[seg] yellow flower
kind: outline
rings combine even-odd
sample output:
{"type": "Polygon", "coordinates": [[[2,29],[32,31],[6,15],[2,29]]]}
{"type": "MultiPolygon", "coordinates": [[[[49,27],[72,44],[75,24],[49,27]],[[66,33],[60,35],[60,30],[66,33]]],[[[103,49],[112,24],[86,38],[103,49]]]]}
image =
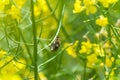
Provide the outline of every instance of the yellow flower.
{"type": "Polygon", "coordinates": [[[76,0],[74,4],[74,8],[73,13],[78,13],[82,12],[85,8],[84,6],[81,6],[81,1],[80,0],[76,0]]]}
{"type": "Polygon", "coordinates": [[[13,57],[14,56],[5,56],[4,58],[0,60],[0,68],[2,66],[6,63],[10,61],[13,57]]]}
{"type": "Polygon", "coordinates": [[[6,12],[14,19],[15,19],[19,20],[20,18],[20,10],[13,5],[12,4],[11,9],[10,9],[6,12]]]}
{"type": "Polygon", "coordinates": [[[47,5],[46,0],[37,0],[38,2],[39,8],[40,8],[42,12],[46,13],[50,10],[49,9],[47,5]]]}
{"type": "Polygon", "coordinates": [[[76,53],[75,48],[71,46],[72,47],[69,47],[65,50],[69,53],[68,54],[75,58],[77,57],[76,53]]]}
{"type": "Polygon", "coordinates": [[[92,54],[88,56],[87,57],[87,61],[88,59],[87,66],[89,67],[93,67],[97,61],[98,61],[97,56],[96,54],[92,54]]]}
{"type": "Polygon", "coordinates": [[[93,50],[96,55],[100,55],[102,58],[104,55],[104,51],[102,47],[98,44],[93,44],[93,50]]]}
{"type": "Polygon", "coordinates": [[[87,7],[86,8],[86,12],[87,16],[88,14],[92,14],[96,13],[97,9],[96,6],[92,5],[91,5],[87,7]]]}
{"type": "Polygon", "coordinates": [[[104,7],[108,8],[109,6],[109,0],[99,0],[99,2],[101,2],[104,7]]]}
{"type": "Polygon", "coordinates": [[[96,6],[95,5],[96,0],[83,0],[83,2],[80,0],[76,0],[74,4],[74,8],[73,13],[79,13],[83,11],[83,10],[87,10],[86,11],[87,16],[89,14],[94,14],[97,10],[96,6]]]}
{"type": "Polygon", "coordinates": [[[7,52],[3,50],[0,50],[0,67],[1,67],[11,60],[13,57],[14,56],[12,56],[8,55],[10,56],[6,55],[7,53],[7,52]]]}
{"type": "Polygon", "coordinates": [[[83,2],[85,6],[89,6],[94,5],[96,1],[94,0],[83,0],[83,2]]]}
{"type": "Polygon", "coordinates": [[[3,50],[0,50],[0,60],[7,52],[3,50]]]}
{"type": "Polygon", "coordinates": [[[22,80],[22,79],[19,75],[15,74],[16,75],[7,74],[5,75],[0,75],[0,80],[9,80],[7,79],[12,80],[22,80]]]}
{"type": "Polygon", "coordinates": [[[107,67],[111,67],[112,63],[111,59],[108,58],[110,57],[106,57],[106,65],[107,67]]]}
{"type": "Polygon", "coordinates": [[[5,5],[8,5],[9,4],[9,0],[0,0],[0,11],[3,11],[5,7],[5,5]]]}
{"type": "Polygon", "coordinates": [[[97,9],[95,5],[95,2],[97,1],[93,0],[83,0],[83,2],[85,6],[86,10],[86,14],[89,15],[87,14],[92,14],[96,13],[97,9]]]}
{"type": "Polygon", "coordinates": [[[80,50],[78,51],[81,53],[83,53],[90,54],[92,46],[93,45],[89,42],[91,41],[86,41],[88,42],[82,42],[82,45],[80,50]]]}
{"type": "Polygon", "coordinates": [[[48,80],[44,73],[42,72],[39,73],[40,80],[48,80]]]}
{"type": "Polygon", "coordinates": [[[103,61],[101,64],[100,62],[100,66],[103,67],[104,65],[103,61]]]}
{"type": "Polygon", "coordinates": [[[39,7],[35,5],[34,8],[34,13],[35,17],[39,16],[41,12],[40,8],[39,7]]]}
{"type": "Polygon", "coordinates": [[[71,45],[69,43],[66,43],[64,46],[65,46],[65,48],[67,48],[66,50],[69,55],[75,58],[78,56],[76,55],[76,47],[79,41],[76,41],[74,44],[71,45]],[[67,47],[68,47],[68,48],[67,47]]]}
{"type": "Polygon", "coordinates": [[[2,67],[3,65],[6,65],[1,69],[1,74],[6,75],[6,74],[15,74],[17,72],[16,67],[14,65],[12,61],[11,62],[8,61],[12,60],[13,56],[8,56],[6,57],[0,61],[0,67],[2,67]],[[8,63],[7,65],[4,64],[8,63]],[[9,62],[9,63],[8,62],[9,62]],[[1,64],[2,63],[2,64],[1,64]]]}
{"type": "MultiPolygon", "coordinates": [[[[9,4],[9,0],[0,0],[0,13],[1,13],[2,12],[3,14],[5,6],[9,4]]],[[[0,16],[1,17],[3,16],[0,14],[0,16]]]]}
{"type": "Polygon", "coordinates": [[[13,63],[15,66],[16,67],[19,69],[20,69],[24,68],[26,63],[24,59],[20,59],[17,61],[13,61],[13,63]]]}
{"type": "Polygon", "coordinates": [[[14,1],[19,8],[22,8],[26,1],[27,0],[14,0],[14,1]]]}
{"type": "Polygon", "coordinates": [[[113,4],[111,3],[115,3],[119,0],[109,0],[109,3],[113,4]]]}
{"type": "Polygon", "coordinates": [[[100,4],[101,2],[102,4],[105,8],[108,8],[110,4],[116,3],[118,0],[99,0],[100,4]]]}
{"type": "Polygon", "coordinates": [[[100,26],[105,27],[108,23],[108,18],[101,15],[99,19],[96,20],[96,24],[100,26]]]}

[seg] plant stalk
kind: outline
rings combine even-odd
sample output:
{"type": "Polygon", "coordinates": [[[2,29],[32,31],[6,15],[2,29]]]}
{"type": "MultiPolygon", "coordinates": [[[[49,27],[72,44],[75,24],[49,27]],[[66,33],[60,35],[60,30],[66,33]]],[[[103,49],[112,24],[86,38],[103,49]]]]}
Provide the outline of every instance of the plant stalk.
{"type": "Polygon", "coordinates": [[[33,53],[34,57],[34,62],[33,60],[34,64],[33,62],[34,66],[34,80],[38,80],[38,74],[37,61],[37,45],[36,32],[35,20],[34,15],[34,5],[33,0],[31,0],[31,18],[33,30],[33,35],[34,45],[33,49],[34,47],[34,53],[33,51],[34,55],[33,53]]]}

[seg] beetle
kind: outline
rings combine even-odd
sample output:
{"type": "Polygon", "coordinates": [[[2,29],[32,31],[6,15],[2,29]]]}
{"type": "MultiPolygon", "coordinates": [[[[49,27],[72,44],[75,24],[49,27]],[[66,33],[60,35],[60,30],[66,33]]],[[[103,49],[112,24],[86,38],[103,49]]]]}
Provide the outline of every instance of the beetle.
{"type": "Polygon", "coordinates": [[[61,43],[60,38],[61,37],[57,36],[53,43],[51,45],[51,51],[55,51],[59,49],[57,48],[59,48],[61,43]]]}

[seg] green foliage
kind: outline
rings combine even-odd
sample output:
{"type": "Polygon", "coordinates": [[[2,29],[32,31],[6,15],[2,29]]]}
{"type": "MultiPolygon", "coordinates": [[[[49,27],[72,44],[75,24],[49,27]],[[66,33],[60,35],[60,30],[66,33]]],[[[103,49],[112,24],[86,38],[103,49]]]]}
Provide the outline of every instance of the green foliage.
{"type": "Polygon", "coordinates": [[[120,76],[119,71],[120,73],[120,30],[120,10],[119,8],[120,4],[120,0],[61,0],[18,0],[20,1],[14,0],[1,0],[0,3],[0,61],[0,80],[7,80],[8,78],[11,80],[39,80],[37,79],[44,80],[119,80],[120,76]],[[53,46],[59,48],[56,50],[50,50],[53,46]],[[59,42],[60,46],[57,45],[59,42]],[[59,39],[57,39],[59,35],[59,39]]]}

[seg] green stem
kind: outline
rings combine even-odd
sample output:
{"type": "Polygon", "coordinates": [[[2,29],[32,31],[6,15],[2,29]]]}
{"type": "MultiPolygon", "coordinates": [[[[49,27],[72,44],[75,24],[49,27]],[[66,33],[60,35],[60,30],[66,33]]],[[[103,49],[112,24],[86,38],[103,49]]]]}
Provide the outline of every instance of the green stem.
{"type": "Polygon", "coordinates": [[[57,54],[51,58],[47,60],[39,65],[38,66],[39,72],[41,69],[40,68],[44,65],[48,63],[56,58],[58,57],[56,56],[58,56],[64,52],[68,47],[65,48],[59,52],[57,53],[59,54],[57,54]]]}
{"type": "MultiPolygon", "coordinates": [[[[68,40],[72,41],[72,40],[69,35],[67,31],[66,30],[62,24],[61,30],[62,28],[63,33],[66,37],[67,39],[68,37],[68,40]]],[[[48,7],[52,13],[52,11],[55,11],[53,10],[52,9],[48,1],[49,0],[46,0],[46,2],[48,6],[48,7]]],[[[55,15],[54,12],[52,15],[53,17],[57,22],[58,24],[59,22],[59,21],[55,15]]],[[[57,6],[59,2],[59,0],[57,2],[57,6]]]]}
{"type": "MultiPolygon", "coordinates": [[[[109,80],[110,77],[110,74],[111,74],[112,70],[115,66],[116,65],[116,61],[118,57],[117,56],[119,54],[119,48],[115,46],[115,44],[113,44],[112,40],[111,40],[110,29],[113,33],[118,41],[119,43],[120,39],[119,39],[119,33],[117,32],[117,30],[114,29],[113,25],[112,25],[109,27],[109,32],[108,32],[109,34],[108,35],[109,35],[110,39],[109,39],[113,46],[114,46],[116,52],[114,53],[114,62],[112,62],[112,65],[110,70],[108,76],[106,77],[106,80],[109,80]],[[115,53],[117,53],[115,54],[115,53]]],[[[118,45],[118,44],[117,45],[118,45]]]]}
{"type": "MultiPolygon", "coordinates": [[[[52,11],[53,11],[48,1],[49,0],[46,0],[46,2],[48,6],[48,7],[52,13],[52,11]]],[[[52,15],[57,22],[59,21],[55,15],[54,12],[52,15]]],[[[60,0],[57,0],[57,6],[59,2],[59,1],[60,0]]],[[[57,10],[57,7],[56,8],[57,10]]]]}
{"type": "Polygon", "coordinates": [[[31,53],[31,52],[27,44],[26,43],[25,39],[20,29],[18,28],[20,34],[25,46],[27,50],[29,56],[33,64],[33,59],[31,53]]]}
{"type": "MultiPolygon", "coordinates": [[[[5,38],[8,46],[10,49],[10,44],[8,39],[8,35],[6,29],[6,27],[3,27],[5,34],[5,38]]],[[[6,26],[6,25],[5,24],[5,26],[6,26]]]]}
{"type": "Polygon", "coordinates": [[[113,25],[110,25],[110,27],[117,40],[120,42],[120,40],[119,35],[118,35],[113,27],[113,25]]]}
{"type": "Polygon", "coordinates": [[[61,15],[59,20],[58,27],[56,31],[56,33],[54,37],[50,43],[45,47],[38,51],[38,54],[42,51],[48,47],[54,42],[58,35],[62,26],[62,22],[64,15],[65,7],[65,3],[62,8],[61,15]]]}
{"type": "Polygon", "coordinates": [[[86,60],[87,56],[85,56],[84,67],[84,69],[83,80],[86,80],[86,73],[87,61],[86,60]]]}
{"type": "Polygon", "coordinates": [[[38,79],[38,74],[37,61],[37,45],[36,32],[35,20],[34,15],[34,7],[33,0],[31,0],[31,15],[32,17],[31,18],[33,30],[33,36],[34,40],[33,38],[34,42],[34,64],[33,62],[34,66],[34,80],[38,80],[39,78],[38,79]]]}

